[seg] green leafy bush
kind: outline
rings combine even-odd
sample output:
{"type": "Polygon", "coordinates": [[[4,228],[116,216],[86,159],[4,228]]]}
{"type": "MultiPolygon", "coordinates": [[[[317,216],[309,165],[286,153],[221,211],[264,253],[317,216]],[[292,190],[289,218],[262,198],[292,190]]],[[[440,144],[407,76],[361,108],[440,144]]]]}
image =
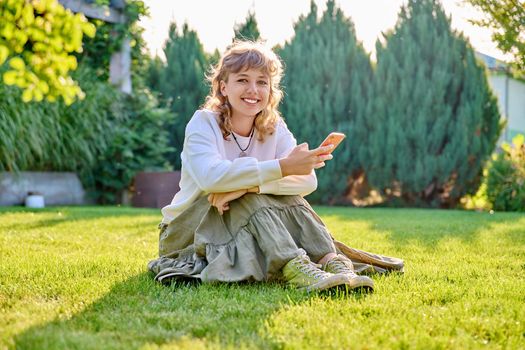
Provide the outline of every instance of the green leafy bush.
{"type": "Polygon", "coordinates": [[[92,68],[84,66],[74,73],[76,79],[87,93],[85,99],[67,106],[61,101],[54,103],[24,103],[15,88],[0,84],[0,171],[72,171],[78,173],[90,196],[98,202],[105,203],[119,202],[121,192],[129,186],[137,171],[168,169],[166,162],[166,154],[172,150],[168,145],[168,133],[165,129],[165,123],[172,117],[168,110],[157,108],[157,101],[148,91],[136,90],[132,96],[124,95],[107,83],[99,81],[92,68]]]}
{"type": "Polygon", "coordinates": [[[104,153],[99,155],[96,165],[85,178],[91,194],[98,203],[119,203],[121,199],[121,194],[123,190],[127,189],[136,173],[140,171],[156,171],[170,169],[166,155],[173,150],[168,146],[168,131],[165,127],[172,116],[168,109],[158,108],[156,98],[147,90],[135,90],[133,95],[124,97],[122,114],[125,118],[112,126],[114,134],[112,139],[104,153]]]}
{"type": "Polygon", "coordinates": [[[507,211],[525,211],[525,139],[524,135],[518,135],[512,140],[512,145],[505,143],[502,146],[502,152],[494,156],[489,168],[487,179],[487,195],[489,200],[492,204],[494,210],[507,211]]]}
{"type": "Polygon", "coordinates": [[[483,181],[475,194],[468,194],[460,199],[460,208],[468,210],[485,211],[490,211],[492,208],[492,204],[489,200],[487,196],[487,186],[486,179],[488,172],[488,167],[483,170],[483,181]]]}
{"type": "Polygon", "coordinates": [[[78,98],[84,98],[84,94],[76,82],[69,76],[69,72],[77,69],[77,60],[71,53],[82,52],[82,40],[84,34],[90,37],[95,36],[95,26],[87,21],[82,13],[75,14],[61,5],[57,0],[26,1],[22,0],[0,1],[0,66],[8,59],[9,67],[2,74],[4,84],[17,86],[23,90],[22,96],[23,102],[36,101],[42,101],[45,96],[48,101],[55,101],[61,96],[65,104],[70,105],[78,98]]]}
{"type": "MultiPolygon", "coordinates": [[[[83,65],[88,65],[93,68],[100,79],[106,81],[109,79],[109,68],[112,55],[122,49],[122,44],[125,39],[129,39],[131,58],[131,75],[133,87],[139,86],[143,86],[142,80],[146,74],[145,70],[148,57],[145,53],[146,49],[146,45],[142,35],[144,30],[138,23],[140,18],[147,15],[147,10],[143,1],[139,0],[127,0],[125,3],[124,13],[125,21],[122,23],[111,23],[96,19],[89,20],[96,28],[96,35],[93,37],[85,37],[83,43],[83,52],[76,55],[79,63],[83,65]]],[[[102,6],[108,6],[110,0],[97,0],[96,3],[102,6]]]]}
{"type": "MultiPolygon", "coordinates": [[[[168,110],[159,108],[156,98],[143,88],[147,57],[143,52],[144,42],[141,36],[143,30],[137,24],[139,17],[147,13],[142,0],[127,1],[125,11],[126,23],[112,24],[94,20],[91,24],[85,23],[86,28],[97,28],[96,36],[84,41],[82,55],[77,49],[77,56],[71,58],[81,67],[72,75],[85,93],[85,99],[66,106],[70,101],[66,100],[55,103],[23,103],[28,99],[20,96],[18,89],[0,83],[0,171],[76,171],[91,197],[102,204],[119,202],[119,194],[130,185],[132,179],[137,171],[167,169],[166,154],[172,150],[168,145],[168,134],[164,125],[172,119],[168,110]],[[124,37],[130,38],[131,43],[132,75],[134,90],[133,96],[124,95],[107,82],[111,54],[120,49],[124,37]]],[[[11,68],[6,64],[0,70],[0,77],[11,68]]],[[[105,4],[105,0],[98,0],[96,4],[105,4]]]]}

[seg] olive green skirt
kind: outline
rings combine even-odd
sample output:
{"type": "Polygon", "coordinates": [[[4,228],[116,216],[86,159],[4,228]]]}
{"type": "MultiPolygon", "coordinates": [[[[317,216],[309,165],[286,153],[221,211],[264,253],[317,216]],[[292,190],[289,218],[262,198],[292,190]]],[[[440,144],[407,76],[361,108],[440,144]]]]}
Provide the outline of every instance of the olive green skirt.
{"type": "Polygon", "coordinates": [[[230,282],[278,280],[282,278],[281,269],[288,261],[301,254],[307,254],[315,263],[328,253],[335,252],[344,254],[352,260],[358,273],[367,273],[393,271],[403,271],[403,260],[372,254],[351,248],[333,239],[323,223],[304,198],[300,196],[283,196],[248,194],[230,203],[230,209],[221,216],[215,207],[209,204],[206,197],[202,197],[169,224],[161,226],[159,242],[159,258],[150,262],[147,267],[154,273],[157,281],[166,283],[173,280],[186,279],[199,279],[204,282],[230,282]]]}

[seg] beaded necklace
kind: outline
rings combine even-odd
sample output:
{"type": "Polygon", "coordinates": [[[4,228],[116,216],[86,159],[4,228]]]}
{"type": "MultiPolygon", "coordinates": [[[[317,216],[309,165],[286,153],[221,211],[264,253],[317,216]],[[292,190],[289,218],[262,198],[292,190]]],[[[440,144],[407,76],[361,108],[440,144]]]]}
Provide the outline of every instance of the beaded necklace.
{"type": "Polygon", "coordinates": [[[250,146],[254,133],[255,128],[252,127],[248,144],[244,149],[241,147],[234,133],[233,132],[231,133],[234,139],[234,140],[241,151],[239,155],[239,157],[243,157],[247,156],[246,151],[250,146]]]}

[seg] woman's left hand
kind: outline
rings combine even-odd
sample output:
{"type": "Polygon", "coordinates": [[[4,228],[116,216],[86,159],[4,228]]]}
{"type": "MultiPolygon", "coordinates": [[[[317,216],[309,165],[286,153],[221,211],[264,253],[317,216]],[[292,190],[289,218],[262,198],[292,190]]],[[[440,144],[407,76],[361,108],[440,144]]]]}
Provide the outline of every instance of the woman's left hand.
{"type": "Polygon", "coordinates": [[[211,205],[216,207],[218,210],[221,216],[225,211],[229,210],[229,202],[239,198],[246,194],[249,191],[246,189],[242,189],[236,191],[220,193],[213,193],[209,194],[208,199],[211,205]]]}

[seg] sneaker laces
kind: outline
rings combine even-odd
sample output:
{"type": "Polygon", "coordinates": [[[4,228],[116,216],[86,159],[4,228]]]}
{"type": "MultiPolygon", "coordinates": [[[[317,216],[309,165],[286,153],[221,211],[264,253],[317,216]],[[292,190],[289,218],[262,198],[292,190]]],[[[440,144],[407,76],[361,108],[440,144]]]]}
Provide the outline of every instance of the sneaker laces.
{"type": "Polygon", "coordinates": [[[325,276],[326,276],[327,272],[323,271],[321,268],[322,266],[314,263],[305,255],[291,263],[294,265],[303,273],[307,275],[311,276],[316,279],[319,279],[325,276]]]}
{"type": "Polygon", "coordinates": [[[354,270],[353,265],[344,259],[343,259],[338,256],[337,256],[333,258],[326,264],[326,266],[325,270],[329,266],[330,266],[330,270],[332,273],[341,274],[355,274],[354,270]]]}

